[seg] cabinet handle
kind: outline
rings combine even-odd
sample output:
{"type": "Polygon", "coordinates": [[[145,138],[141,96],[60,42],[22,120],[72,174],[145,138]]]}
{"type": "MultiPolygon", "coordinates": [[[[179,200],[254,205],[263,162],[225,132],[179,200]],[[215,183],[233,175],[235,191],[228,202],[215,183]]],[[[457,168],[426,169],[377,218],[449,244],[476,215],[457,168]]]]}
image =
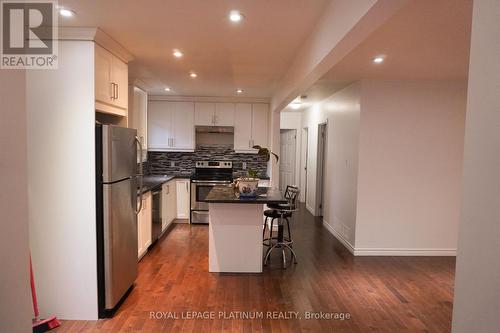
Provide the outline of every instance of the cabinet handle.
{"type": "Polygon", "coordinates": [[[111,91],[110,96],[111,100],[115,99],[114,98],[114,84],[112,81],[110,84],[111,91]]]}
{"type": "Polygon", "coordinates": [[[217,124],[218,120],[218,119],[217,115],[214,115],[214,124],[217,124]]]}
{"type": "Polygon", "coordinates": [[[169,186],[171,185],[167,185],[167,194],[170,194],[170,187],[169,186]]]}
{"type": "Polygon", "coordinates": [[[174,147],[174,141],[175,143],[174,138],[171,138],[171,142],[172,142],[171,146],[174,147]]]}
{"type": "Polygon", "coordinates": [[[118,99],[119,97],[119,91],[118,84],[115,83],[116,92],[115,97],[115,99],[118,99]]]}
{"type": "Polygon", "coordinates": [[[185,183],[186,187],[186,191],[189,192],[188,183],[187,182],[185,183]]]}

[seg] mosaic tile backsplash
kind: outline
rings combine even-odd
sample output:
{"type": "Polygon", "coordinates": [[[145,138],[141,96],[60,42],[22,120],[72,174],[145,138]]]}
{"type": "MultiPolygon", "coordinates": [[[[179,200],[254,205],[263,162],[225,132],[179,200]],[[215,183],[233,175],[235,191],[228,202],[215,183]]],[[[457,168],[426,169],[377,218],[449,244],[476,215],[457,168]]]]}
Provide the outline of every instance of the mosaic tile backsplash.
{"type": "Polygon", "coordinates": [[[267,162],[264,158],[255,154],[250,154],[236,153],[231,145],[198,145],[195,152],[148,152],[147,173],[152,175],[169,174],[184,175],[188,176],[195,171],[195,161],[208,160],[233,161],[233,176],[236,178],[247,174],[248,169],[259,170],[259,177],[263,178],[267,177],[267,162]],[[243,169],[243,161],[248,165],[246,170],[243,169]],[[170,166],[173,161],[175,166],[170,166]]]}

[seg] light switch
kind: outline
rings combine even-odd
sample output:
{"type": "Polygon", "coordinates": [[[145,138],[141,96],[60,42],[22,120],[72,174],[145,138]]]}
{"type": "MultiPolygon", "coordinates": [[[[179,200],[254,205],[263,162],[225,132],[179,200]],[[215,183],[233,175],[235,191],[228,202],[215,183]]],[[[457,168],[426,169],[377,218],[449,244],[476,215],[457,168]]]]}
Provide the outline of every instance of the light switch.
{"type": "Polygon", "coordinates": [[[247,169],[247,163],[246,162],[242,162],[242,169],[245,170],[247,169]]]}
{"type": "Polygon", "coordinates": [[[175,162],[173,161],[170,162],[170,167],[175,167],[175,162]]]}

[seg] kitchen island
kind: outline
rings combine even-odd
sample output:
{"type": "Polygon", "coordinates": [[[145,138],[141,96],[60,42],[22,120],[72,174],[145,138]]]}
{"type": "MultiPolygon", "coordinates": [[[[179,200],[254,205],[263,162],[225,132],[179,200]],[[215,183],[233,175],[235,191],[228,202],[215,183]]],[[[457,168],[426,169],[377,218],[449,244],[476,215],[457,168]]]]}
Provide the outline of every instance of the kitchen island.
{"type": "Polygon", "coordinates": [[[240,198],[236,196],[232,187],[228,186],[215,186],[203,200],[209,203],[209,272],[256,273],[262,273],[263,238],[262,240],[264,204],[282,204],[287,202],[279,190],[264,187],[258,188],[256,198],[240,198]]]}

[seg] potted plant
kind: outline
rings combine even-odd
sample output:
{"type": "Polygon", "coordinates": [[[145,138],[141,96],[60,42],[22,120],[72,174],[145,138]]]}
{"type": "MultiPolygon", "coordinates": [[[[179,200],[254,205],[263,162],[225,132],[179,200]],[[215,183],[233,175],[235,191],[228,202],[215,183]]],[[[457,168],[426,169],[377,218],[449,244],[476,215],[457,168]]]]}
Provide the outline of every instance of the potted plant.
{"type": "MultiPolygon", "coordinates": [[[[241,177],[236,180],[236,186],[240,194],[240,197],[255,197],[257,190],[259,181],[258,174],[258,170],[248,169],[248,177],[241,177]]],[[[271,154],[276,158],[277,163],[279,159],[279,156],[271,151],[267,148],[262,147],[258,145],[252,147],[259,150],[258,151],[257,155],[265,157],[266,161],[269,161],[271,154]]]]}

